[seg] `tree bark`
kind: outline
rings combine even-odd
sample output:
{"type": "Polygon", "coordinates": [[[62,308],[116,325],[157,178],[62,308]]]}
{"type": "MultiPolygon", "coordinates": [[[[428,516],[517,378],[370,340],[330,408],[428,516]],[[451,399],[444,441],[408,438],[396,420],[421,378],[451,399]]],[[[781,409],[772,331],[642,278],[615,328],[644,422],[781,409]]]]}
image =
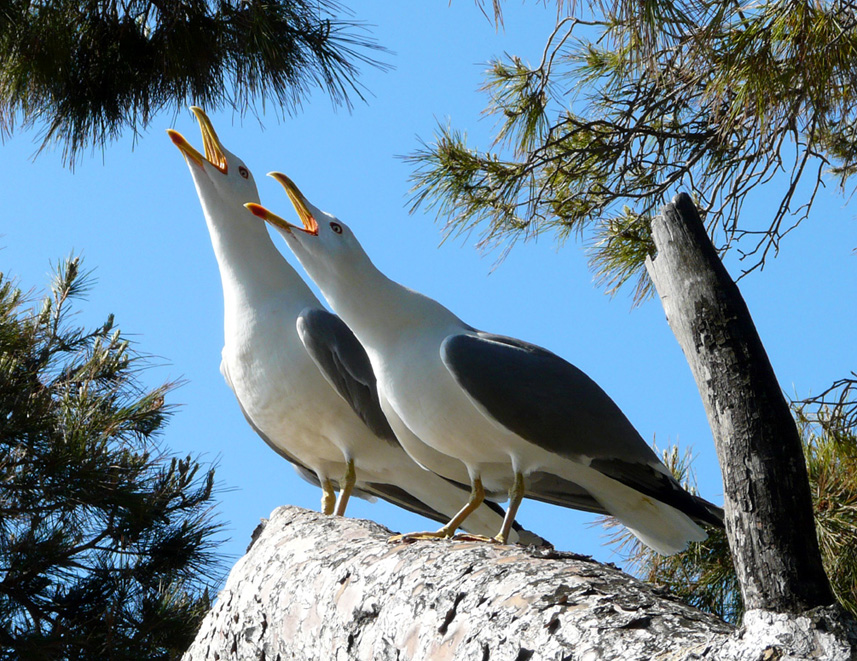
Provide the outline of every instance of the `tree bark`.
{"type": "Polygon", "coordinates": [[[835,602],[822,563],[816,535],[806,468],[799,433],[744,300],[720,259],[688,194],[678,194],[651,223],[657,256],[646,265],[662,302],[669,323],[687,359],[700,392],[711,428],[724,479],[726,528],[746,608],[795,613],[835,602]]]}
{"type": "Polygon", "coordinates": [[[643,660],[702,660],[756,661],[765,658],[848,660],[850,648],[833,634],[828,613],[818,615],[826,624],[800,617],[799,626],[761,614],[752,621],[751,635],[744,636],[722,621],[689,607],[611,566],[602,565],[585,556],[497,544],[446,541],[388,544],[389,531],[370,521],[332,517],[289,506],[278,508],[243,558],[236,565],[183,661],[328,660],[410,661],[643,660]]]}

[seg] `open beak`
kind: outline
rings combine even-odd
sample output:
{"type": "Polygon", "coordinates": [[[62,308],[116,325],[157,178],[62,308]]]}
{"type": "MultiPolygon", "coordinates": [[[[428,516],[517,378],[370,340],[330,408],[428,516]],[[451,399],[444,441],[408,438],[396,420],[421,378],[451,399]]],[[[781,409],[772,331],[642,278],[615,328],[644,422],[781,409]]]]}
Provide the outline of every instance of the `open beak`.
{"type": "Polygon", "coordinates": [[[203,167],[203,163],[205,159],[202,154],[192,147],[180,133],[172,129],[167,129],[167,133],[172,141],[182,152],[189,161],[195,163],[198,167],[203,167]]]}
{"type": "Polygon", "coordinates": [[[205,156],[190,145],[181,134],[171,128],[167,130],[169,137],[188,159],[202,167],[205,160],[222,173],[227,174],[228,166],[221,144],[210,120],[201,108],[193,106],[189,108],[194,114],[199,122],[202,135],[205,156]]]}
{"type": "Polygon", "coordinates": [[[303,228],[294,225],[260,205],[255,203],[245,203],[244,206],[256,216],[264,220],[275,227],[290,233],[294,230],[299,230],[304,231],[303,228]]]}
{"type": "Polygon", "coordinates": [[[297,226],[274,214],[260,205],[251,203],[244,204],[252,213],[278,228],[290,232],[298,230],[314,236],[318,236],[318,225],[309,208],[309,203],[291,179],[279,172],[272,172],[268,174],[278,181],[285,189],[304,227],[297,226]]]}

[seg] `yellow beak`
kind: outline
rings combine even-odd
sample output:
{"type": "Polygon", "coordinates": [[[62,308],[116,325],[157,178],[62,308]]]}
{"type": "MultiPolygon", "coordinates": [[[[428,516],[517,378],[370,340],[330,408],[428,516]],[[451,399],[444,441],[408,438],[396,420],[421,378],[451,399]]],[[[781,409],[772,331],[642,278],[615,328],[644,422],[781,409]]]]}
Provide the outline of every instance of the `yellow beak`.
{"type": "Polygon", "coordinates": [[[261,218],[270,224],[278,228],[291,233],[293,229],[304,231],[303,229],[294,225],[260,205],[255,203],[245,203],[244,206],[257,217],[261,218]]]}
{"type": "Polygon", "coordinates": [[[183,153],[189,161],[195,163],[198,167],[203,167],[203,163],[205,159],[202,154],[189,144],[187,141],[179,132],[172,129],[167,129],[167,133],[172,141],[183,153]]]}
{"type": "Polygon", "coordinates": [[[205,156],[190,145],[180,133],[172,129],[167,130],[168,135],[175,145],[182,151],[184,155],[199,166],[203,167],[203,161],[207,160],[211,165],[224,174],[228,172],[227,161],[220,142],[209,118],[201,108],[193,106],[189,109],[194,113],[200,125],[205,156]]]}
{"type": "Polygon", "coordinates": [[[260,205],[253,203],[244,204],[253,214],[263,219],[274,226],[286,231],[299,230],[314,236],[318,236],[318,225],[309,208],[309,204],[305,197],[291,179],[284,174],[277,172],[272,172],[268,174],[278,181],[285,189],[304,227],[299,227],[274,214],[260,205]]]}

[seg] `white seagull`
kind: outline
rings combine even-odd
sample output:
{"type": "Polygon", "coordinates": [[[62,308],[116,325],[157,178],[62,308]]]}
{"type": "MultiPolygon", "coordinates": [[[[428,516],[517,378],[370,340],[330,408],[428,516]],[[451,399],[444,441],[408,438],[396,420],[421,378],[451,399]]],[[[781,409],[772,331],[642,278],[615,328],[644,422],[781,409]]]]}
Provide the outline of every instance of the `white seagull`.
{"type": "MultiPolygon", "coordinates": [[[[546,349],[515,339],[482,332],[466,324],[441,304],[389,279],[375,267],[349,228],[342,221],[312,205],[286,175],[271,173],[284,187],[304,227],[295,226],[255,203],[246,207],[276,227],[337,314],[346,322],[366,349],[376,376],[382,407],[394,426],[406,426],[420,441],[445,454],[459,459],[467,466],[472,488],[470,500],[448,524],[434,533],[414,533],[418,537],[450,537],[488,493],[510,492],[506,520],[494,539],[505,542],[522,497],[526,496],[578,509],[612,514],[648,546],[665,555],[684,550],[690,541],[703,541],[707,535],[700,522],[722,527],[722,510],[683,489],[607,394],[583,372],[546,349]]],[[[419,451],[419,446],[400,434],[405,449],[419,451]]]]}
{"type": "MultiPolygon", "coordinates": [[[[276,249],[266,229],[243,206],[244,201],[260,201],[253,175],[243,161],[223,147],[203,110],[192,107],[201,129],[205,153],[204,157],[174,129],[167,133],[186,158],[204,213],[221,276],[224,299],[224,342],[221,371],[249,424],[275,451],[291,462],[302,477],[322,488],[322,512],[343,515],[352,490],[357,495],[380,498],[443,523],[454,514],[468,490],[465,466],[450,458],[442,465],[451,481],[421,468],[403,451],[379,406],[374,375],[364,350],[341,319],[326,311],[301,278],[276,249]],[[339,501],[335,502],[334,488],[340,488],[339,501]],[[327,367],[324,377],[318,366],[327,367]]],[[[481,508],[468,528],[475,533],[490,532],[503,522],[503,509],[494,504],[481,508]]],[[[545,543],[542,539],[516,526],[516,539],[526,543],[545,543]]]]}

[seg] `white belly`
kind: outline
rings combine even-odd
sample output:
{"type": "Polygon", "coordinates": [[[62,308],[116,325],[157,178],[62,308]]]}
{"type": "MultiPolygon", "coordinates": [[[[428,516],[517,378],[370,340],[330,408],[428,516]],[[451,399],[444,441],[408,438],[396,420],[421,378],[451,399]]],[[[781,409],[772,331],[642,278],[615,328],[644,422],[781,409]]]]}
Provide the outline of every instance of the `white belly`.
{"type": "Polygon", "coordinates": [[[326,380],[306,351],[292,322],[285,320],[276,326],[285,330],[272,340],[248,327],[233,336],[234,341],[224,347],[223,358],[227,365],[235,393],[253,422],[272,442],[320,475],[338,478],[344,473],[346,459],[354,459],[359,479],[393,481],[397,455],[407,460],[402,449],[376,437],[326,380]]]}
{"type": "Polygon", "coordinates": [[[458,384],[440,359],[439,346],[443,338],[426,338],[419,342],[411,338],[401,355],[387,350],[384,355],[369,355],[379,364],[376,369],[380,390],[403,421],[424,443],[445,454],[457,458],[465,464],[472,475],[480,475],[487,489],[507,489],[513,480],[513,463],[524,472],[534,471],[544,460],[543,453],[485,415],[477,408],[458,384]],[[399,360],[403,354],[409,358],[399,360]]]}
{"type": "Polygon", "coordinates": [[[270,352],[254,351],[233,352],[226,346],[223,357],[227,364],[234,392],[252,421],[273,443],[318,473],[328,475],[341,472],[344,462],[343,451],[323,429],[329,426],[329,412],[318,406],[319,399],[313,371],[318,372],[312,361],[291,358],[281,349],[275,349],[270,352]]]}

